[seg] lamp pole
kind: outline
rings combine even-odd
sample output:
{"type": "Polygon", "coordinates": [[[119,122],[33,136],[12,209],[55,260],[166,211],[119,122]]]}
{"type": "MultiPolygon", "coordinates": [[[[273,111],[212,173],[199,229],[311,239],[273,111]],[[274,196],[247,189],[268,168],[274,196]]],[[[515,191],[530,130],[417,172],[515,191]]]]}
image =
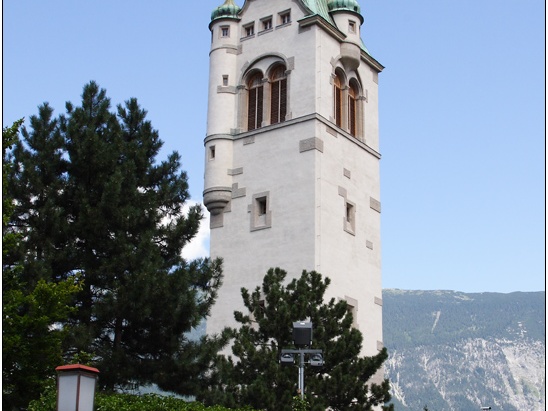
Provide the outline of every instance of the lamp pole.
{"type": "Polygon", "coordinates": [[[301,399],[304,399],[304,365],[305,363],[304,354],[303,350],[299,350],[299,355],[300,359],[299,364],[299,378],[298,382],[301,399]]]}
{"type": "Polygon", "coordinates": [[[304,399],[304,377],[305,355],[311,356],[310,360],[310,364],[315,367],[320,367],[324,365],[323,356],[323,351],[318,349],[312,349],[300,348],[303,347],[309,347],[312,343],[312,323],[308,322],[297,322],[293,324],[293,331],[294,343],[299,349],[282,349],[281,352],[280,363],[283,365],[294,365],[294,356],[299,355],[299,364],[298,389],[300,393],[301,399],[304,399]]]}
{"type": "Polygon", "coordinates": [[[323,354],[323,351],[319,349],[282,349],[281,352],[281,361],[280,361],[282,365],[294,365],[294,355],[298,355],[299,359],[299,364],[298,389],[302,398],[304,399],[304,368],[306,363],[305,360],[305,355],[316,356],[311,359],[310,364],[314,367],[320,367],[324,365],[322,354],[323,354]]]}

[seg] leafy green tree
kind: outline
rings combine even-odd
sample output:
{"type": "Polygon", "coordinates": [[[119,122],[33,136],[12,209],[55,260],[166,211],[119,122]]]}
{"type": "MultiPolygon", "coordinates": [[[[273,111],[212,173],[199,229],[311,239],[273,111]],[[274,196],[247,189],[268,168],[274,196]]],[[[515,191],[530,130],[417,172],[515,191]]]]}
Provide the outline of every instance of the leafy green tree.
{"type": "Polygon", "coordinates": [[[72,298],[81,288],[76,277],[57,283],[40,279],[31,285],[22,279],[23,265],[17,259],[16,249],[22,240],[21,235],[8,226],[14,206],[5,183],[14,166],[9,154],[10,147],[18,142],[18,132],[23,120],[19,120],[10,127],[3,128],[3,181],[2,188],[3,200],[3,234],[2,293],[3,307],[2,330],[2,369],[3,409],[10,411],[27,405],[30,400],[38,398],[43,389],[48,385],[54,368],[62,362],[61,344],[66,330],[55,326],[59,322],[66,321],[73,308],[71,308],[72,298]]]}
{"type": "MultiPolygon", "coordinates": [[[[92,353],[94,366],[101,370],[100,384],[107,389],[122,388],[131,384],[162,383],[170,378],[165,368],[173,362],[189,373],[188,380],[197,380],[209,362],[197,354],[199,342],[190,342],[186,333],[199,324],[209,313],[221,281],[221,261],[205,259],[186,261],[181,254],[183,248],[196,234],[203,216],[200,205],[192,206],[186,214],[182,209],[189,197],[186,173],[180,170],[180,155],[174,151],[163,162],[156,159],[163,143],[134,97],[113,110],[104,90],[93,81],[83,88],[81,105],[66,104],[66,113],[55,118],[48,104],[40,106],[38,115],[30,118],[30,130],[22,129],[23,140],[13,149],[14,169],[9,178],[10,191],[16,202],[14,215],[10,222],[23,236],[19,253],[24,262],[22,276],[27,281],[36,283],[41,279],[60,281],[78,275],[84,282],[75,302],[78,309],[66,325],[71,331],[64,343],[65,357],[69,359],[81,353],[92,353]],[[196,370],[196,361],[205,367],[196,370]]],[[[178,388],[190,391],[193,383],[178,388]]]]}
{"type": "Polygon", "coordinates": [[[281,349],[292,348],[292,323],[308,318],[313,324],[313,348],[323,349],[325,364],[322,368],[306,367],[305,389],[306,399],[312,410],[324,410],[329,407],[334,410],[369,410],[390,400],[388,380],[384,380],[381,385],[369,384],[369,380],[381,367],[387,356],[385,348],[374,357],[359,357],[363,339],[360,331],[352,327],[353,319],[345,301],[324,301],[324,294],[331,281],[315,272],[303,272],[300,278],[291,280],[286,286],[286,272],[277,268],[268,270],[261,286],[252,292],[242,287],[243,302],[249,313],[235,312],[235,319],[241,326],[237,329],[229,329],[224,331],[233,338],[232,352],[234,356],[219,355],[215,372],[211,377],[210,385],[199,397],[208,403],[219,403],[229,407],[246,404],[259,409],[288,411],[303,404],[295,404],[293,398],[297,393],[297,371],[295,367],[286,367],[279,364],[281,349]]]}

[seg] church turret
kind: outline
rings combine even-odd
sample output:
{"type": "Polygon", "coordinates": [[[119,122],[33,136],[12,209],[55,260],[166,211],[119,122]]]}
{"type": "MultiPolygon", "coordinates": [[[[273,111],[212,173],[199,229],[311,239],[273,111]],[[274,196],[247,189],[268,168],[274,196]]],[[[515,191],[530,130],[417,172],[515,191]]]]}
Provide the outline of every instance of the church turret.
{"type": "Polygon", "coordinates": [[[346,39],[341,45],[341,52],[343,64],[350,69],[354,69],[358,67],[360,63],[361,43],[360,28],[363,23],[363,18],[360,12],[360,6],[356,0],[330,0],[328,3],[328,9],[338,29],[346,35],[346,39]]]}
{"type": "Polygon", "coordinates": [[[211,15],[211,22],[209,26],[212,34],[210,58],[208,111],[208,120],[205,144],[206,145],[204,204],[213,215],[220,214],[231,198],[231,179],[226,170],[232,167],[233,151],[233,142],[231,136],[235,117],[237,89],[236,58],[238,47],[238,28],[240,8],[231,0],[226,0],[224,4],[216,8],[211,15]]]}

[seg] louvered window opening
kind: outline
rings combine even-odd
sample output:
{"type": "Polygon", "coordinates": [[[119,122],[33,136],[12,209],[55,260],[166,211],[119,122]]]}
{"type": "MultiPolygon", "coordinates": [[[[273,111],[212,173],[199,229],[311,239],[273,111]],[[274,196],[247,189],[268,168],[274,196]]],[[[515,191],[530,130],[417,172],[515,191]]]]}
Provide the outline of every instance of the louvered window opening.
{"type": "Polygon", "coordinates": [[[251,79],[249,86],[248,99],[248,130],[253,130],[261,127],[263,119],[263,92],[262,77],[259,73],[251,79]]]}
{"type": "Polygon", "coordinates": [[[274,70],[272,75],[271,92],[271,124],[276,124],[285,120],[287,112],[287,78],[285,78],[285,67],[279,67],[274,70]]]}
{"type": "Polygon", "coordinates": [[[335,122],[338,127],[342,127],[342,90],[340,77],[336,76],[334,80],[334,110],[335,122]]]}
{"type": "Polygon", "coordinates": [[[351,135],[356,136],[357,134],[357,117],[356,119],[357,113],[357,92],[354,87],[350,87],[349,91],[348,102],[348,117],[349,131],[351,135]]]}

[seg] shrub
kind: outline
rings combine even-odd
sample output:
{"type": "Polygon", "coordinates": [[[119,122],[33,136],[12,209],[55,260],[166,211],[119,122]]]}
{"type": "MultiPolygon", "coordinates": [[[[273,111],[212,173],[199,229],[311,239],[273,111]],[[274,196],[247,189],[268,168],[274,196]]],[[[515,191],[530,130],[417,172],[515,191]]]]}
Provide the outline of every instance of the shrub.
{"type": "MultiPolygon", "coordinates": [[[[140,395],[120,394],[113,394],[97,393],[95,399],[95,411],[229,411],[229,409],[221,406],[216,405],[207,407],[199,402],[188,402],[178,398],[153,394],[140,395]]],[[[53,386],[44,392],[39,400],[33,401],[29,404],[28,411],[56,411],[56,390],[53,386]]],[[[245,407],[234,411],[254,411],[253,409],[245,407]]]]}

